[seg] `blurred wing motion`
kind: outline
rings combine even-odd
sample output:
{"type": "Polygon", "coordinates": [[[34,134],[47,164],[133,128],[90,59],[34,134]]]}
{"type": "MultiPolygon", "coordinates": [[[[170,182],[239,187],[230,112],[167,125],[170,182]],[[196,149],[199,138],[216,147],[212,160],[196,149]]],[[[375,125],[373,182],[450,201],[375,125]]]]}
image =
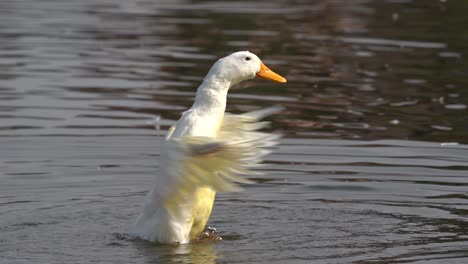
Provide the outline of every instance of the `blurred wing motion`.
{"type": "Polygon", "coordinates": [[[267,126],[270,122],[258,122],[262,118],[280,111],[282,107],[278,106],[238,115],[225,114],[222,124],[216,138],[205,137],[185,136],[174,139],[169,139],[166,143],[167,156],[163,159],[166,164],[163,164],[166,169],[162,175],[166,177],[164,191],[165,197],[176,200],[183,199],[189,195],[198,187],[208,187],[217,192],[224,192],[239,191],[240,189],[237,183],[252,183],[244,175],[256,175],[260,173],[250,170],[262,161],[263,157],[271,152],[270,148],[276,145],[279,139],[278,135],[255,131],[267,126]]]}
{"type": "Polygon", "coordinates": [[[184,136],[176,138],[171,138],[171,134],[174,129],[170,130],[161,155],[160,172],[156,179],[153,189],[148,195],[143,211],[138,220],[133,234],[152,241],[171,240],[171,237],[176,236],[175,240],[182,241],[188,237],[184,225],[192,216],[192,208],[195,192],[201,188],[206,187],[216,192],[229,192],[242,190],[237,183],[252,183],[242,176],[249,175],[256,175],[260,173],[250,170],[259,164],[264,156],[271,152],[270,148],[277,144],[279,136],[273,134],[256,131],[270,124],[266,122],[259,122],[263,117],[282,111],[282,107],[277,106],[239,115],[225,114],[216,138],[191,136],[184,136]],[[165,228],[161,224],[169,224],[173,226],[165,228]],[[158,226],[156,235],[154,226],[158,226]],[[179,230],[169,234],[170,230],[179,230]]]}

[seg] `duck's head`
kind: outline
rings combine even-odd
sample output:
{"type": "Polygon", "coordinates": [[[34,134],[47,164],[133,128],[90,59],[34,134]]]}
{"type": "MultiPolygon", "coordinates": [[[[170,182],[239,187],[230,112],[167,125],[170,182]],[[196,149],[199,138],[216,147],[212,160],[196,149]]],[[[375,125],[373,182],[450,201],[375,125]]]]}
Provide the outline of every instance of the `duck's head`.
{"type": "Polygon", "coordinates": [[[258,77],[277,82],[285,83],[287,80],[283,77],[269,69],[256,55],[248,51],[238,51],[218,60],[211,69],[208,75],[215,75],[226,80],[230,80],[231,86],[242,81],[258,77]]]}

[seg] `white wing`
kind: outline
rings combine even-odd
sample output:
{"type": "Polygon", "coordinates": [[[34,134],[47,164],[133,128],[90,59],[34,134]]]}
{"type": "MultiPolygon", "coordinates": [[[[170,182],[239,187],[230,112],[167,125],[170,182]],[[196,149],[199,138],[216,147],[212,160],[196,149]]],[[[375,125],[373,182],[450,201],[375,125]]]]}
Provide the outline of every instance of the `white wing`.
{"type": "Polygon", "coordinates": [[[167,156],[162,159],[162,167],[166,168],[161,174],[165,179],[160,189],[161,194],[174,202],[187,196],[197,187],[209,187],[218,192],[240,191],[238,183],[250,183],[250,181],[242,176],[249,175],[258,175],[259,172],[252,171],[252,168],[259,164],[264,156],[271,152],[271,148],[277,144],[279,136],[274,134],[259,132],[257,130],[267,126],[269,122],[258,122],[262,118],[272,114],[281,111],[283,107],[270,107],[270,108],[238,115],[225,114],[220,130],[217,138],[186,136],[166,141],[167,156]]]}

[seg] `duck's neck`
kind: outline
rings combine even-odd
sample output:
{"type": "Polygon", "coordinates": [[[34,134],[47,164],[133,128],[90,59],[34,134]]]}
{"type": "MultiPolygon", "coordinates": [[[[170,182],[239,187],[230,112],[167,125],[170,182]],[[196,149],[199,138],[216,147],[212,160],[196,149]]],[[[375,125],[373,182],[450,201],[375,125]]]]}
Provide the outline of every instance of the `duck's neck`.
{"type": "Polygon", "coordinates": [[[225,108],[226,108],[227,94],[228,91],[231,86],[231,82],[225,79],[218,76],[207,76],[199,87],[196,94],[195,101],[192,107],[192,110],[195,110],[200,113],[212,114],[216,114],[220,115],[224,114],[225,108]]]}

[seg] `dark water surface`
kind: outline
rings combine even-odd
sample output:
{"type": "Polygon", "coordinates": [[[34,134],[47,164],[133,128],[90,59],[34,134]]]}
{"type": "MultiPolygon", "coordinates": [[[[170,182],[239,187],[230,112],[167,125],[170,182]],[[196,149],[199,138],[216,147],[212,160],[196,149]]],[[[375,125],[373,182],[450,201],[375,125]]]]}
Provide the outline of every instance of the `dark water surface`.
{"type": "Polygon", "coordinates": [[[226,2],[134,0],[42,1],[2,0],[0,4],[0,263],[370,263],[468,263],[468,59],[468,2],[464,0],[404,0],[230,1],[226,2]],[[228,111],[237,113],[280,104],[288,109],[272,118],[271,130],[285,135],[275,153],[269,156],[259,183],[247,186],[244,192],[219,195],[210,223],[221,232],[223,240],[179,246],[164,246],[128,239],[125,235],[135,218],[158,167],[160,135],[191,105],[195,89],[216,58],[245,48],[258,53],[271,68],[290,80],[284,85],[258,80],[246,82],[233,89],[229,97],[228,111]],[[155,121],[159,115],[161,130],[155,131],[155,121]]]}

